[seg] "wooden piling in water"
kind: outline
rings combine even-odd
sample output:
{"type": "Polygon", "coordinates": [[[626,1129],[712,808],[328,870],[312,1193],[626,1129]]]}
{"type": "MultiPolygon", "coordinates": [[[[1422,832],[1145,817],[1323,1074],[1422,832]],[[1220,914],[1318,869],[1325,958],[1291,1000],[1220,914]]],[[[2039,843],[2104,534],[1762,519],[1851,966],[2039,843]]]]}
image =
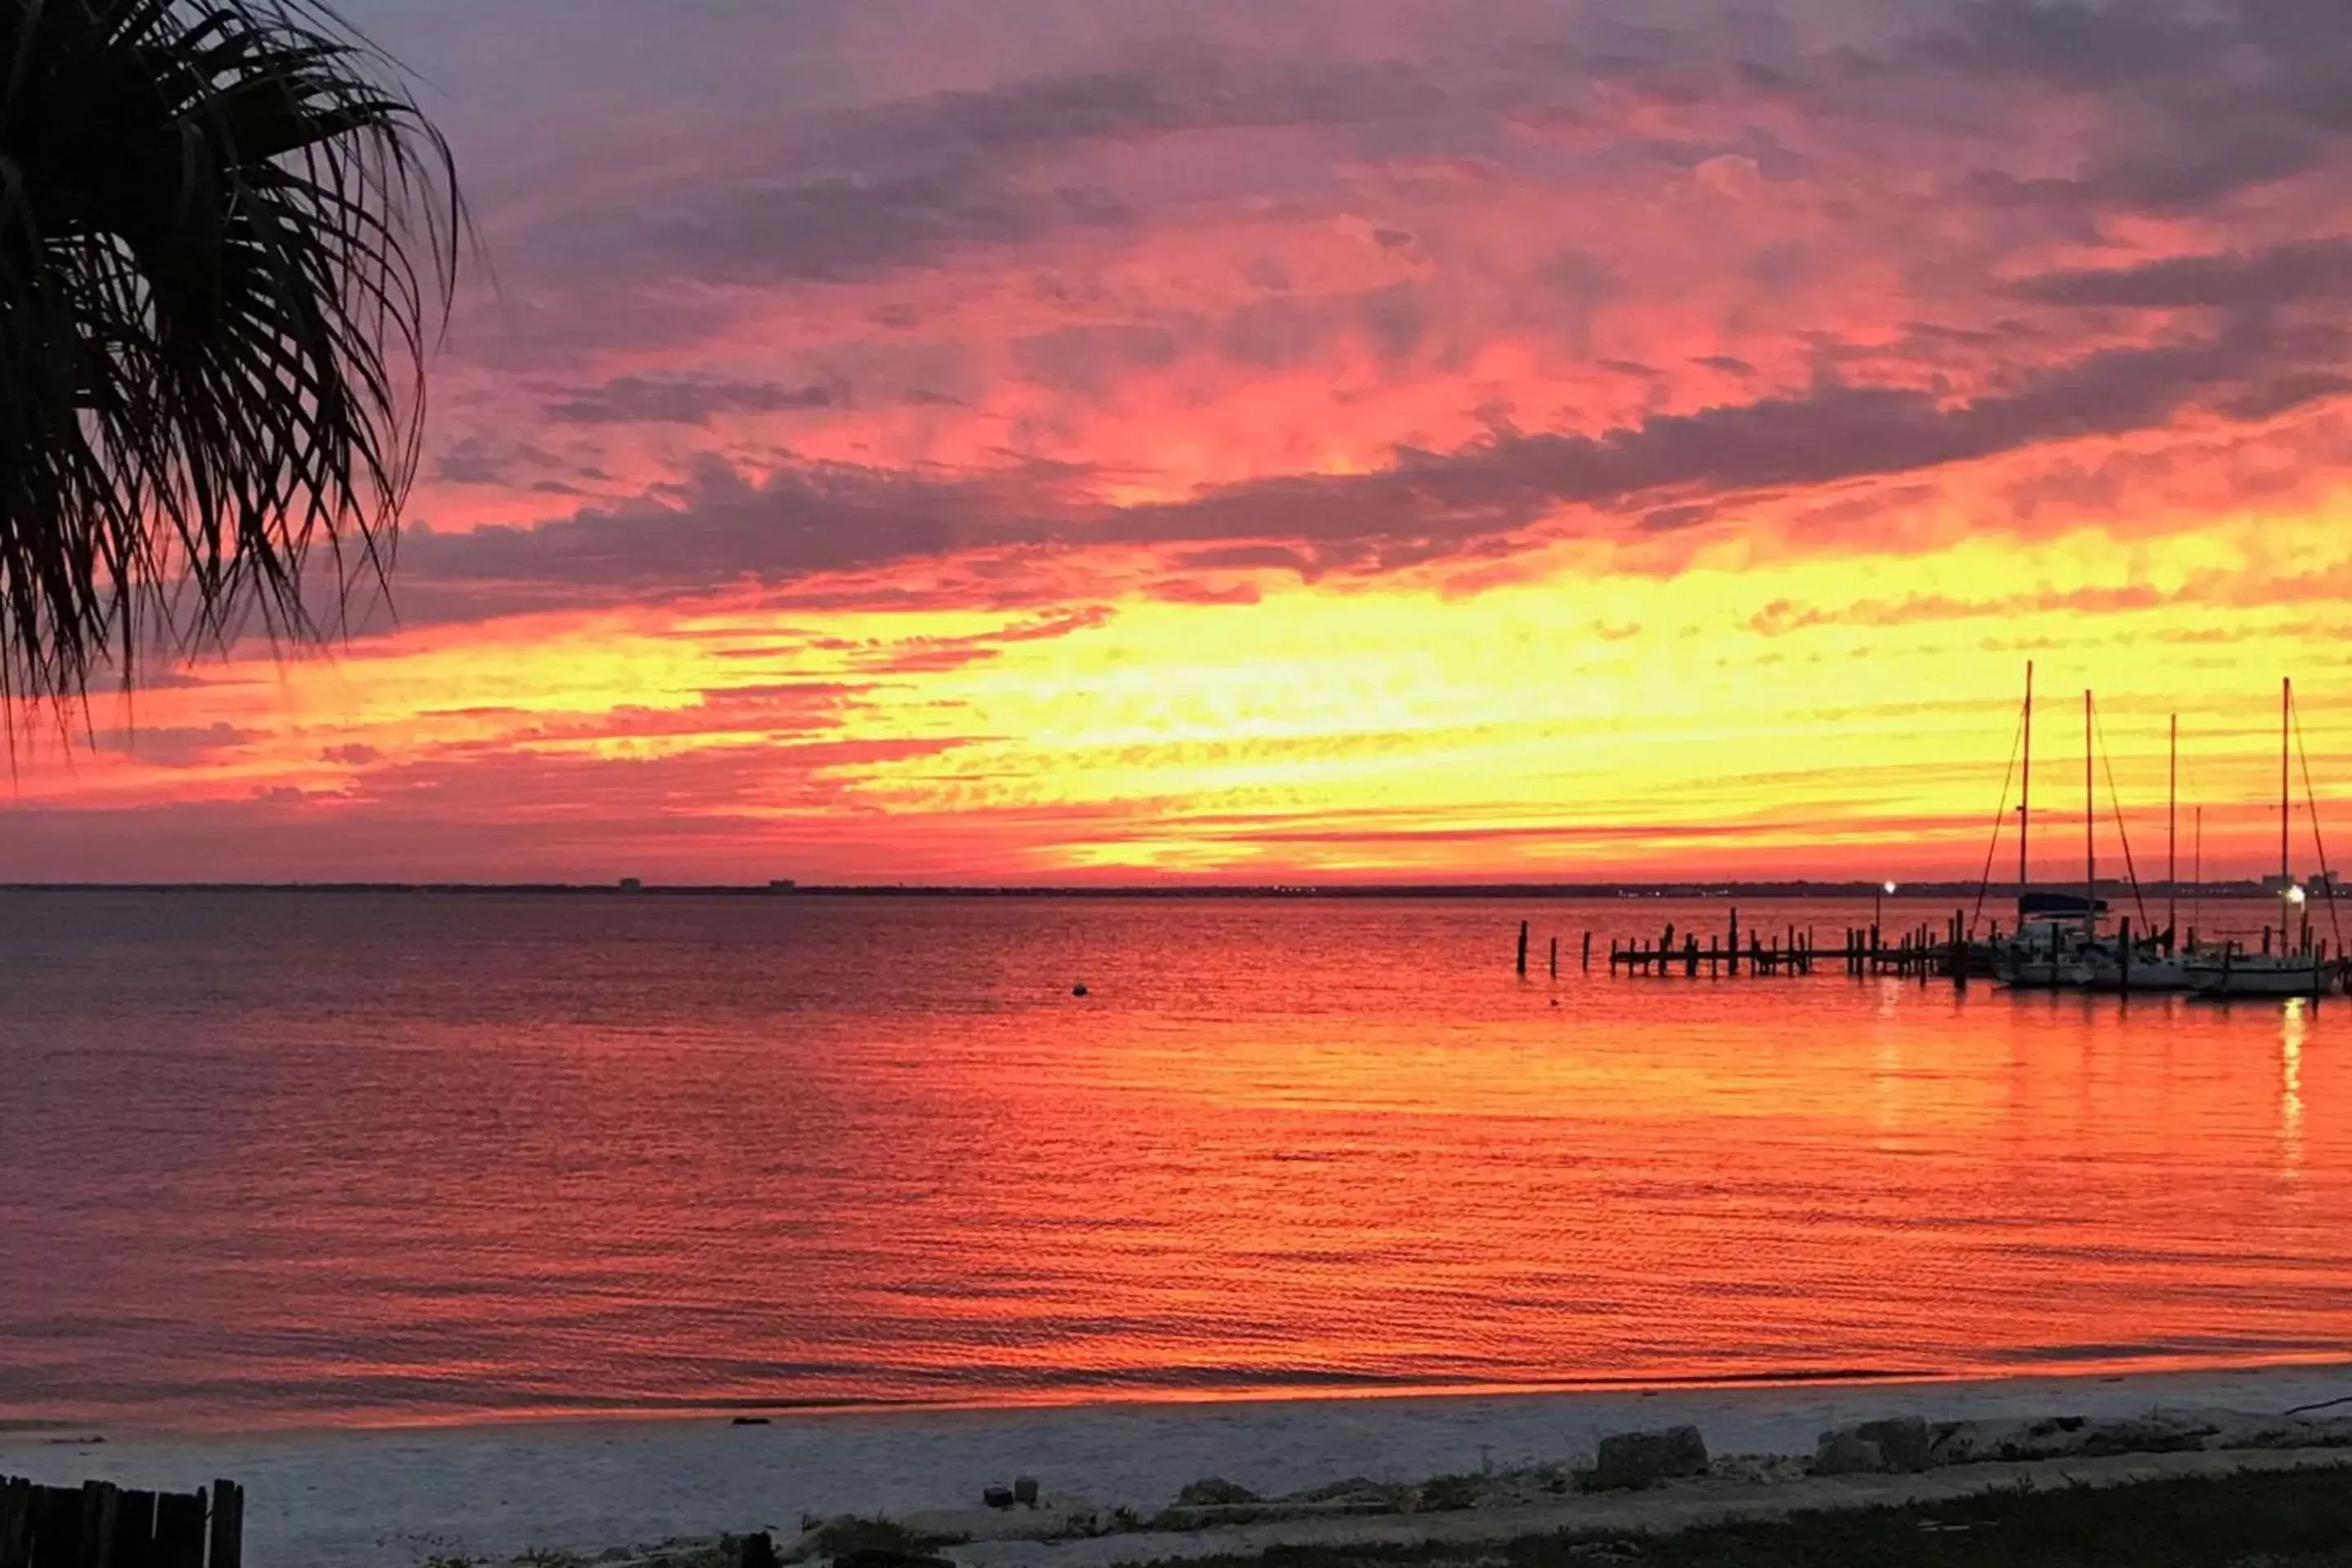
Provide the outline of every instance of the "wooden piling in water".
{"type": "Polygon", "coordinates": [[[244,1535],[244,1494],[242,1487],[227,1479],[215,1479],[211,1495],[209,1549],[206,1568],[241,1568],[242,1545],[244,1535]]]}
{"type": "Polygon", "coordinates": [[[32,1524],[33,1488],[29,1480],[0,1479],[0,1568],[29,1568],[32,1524]]]}
{"type": "Polygon", "coordinates": [[[1592,935],[1589,929],[1582,934],[1581,950],[1581,970],[1589,972],[1591,966],[1592,948],[1592,935]]]}
{"type": "Polygon", "coordinates": [[[1530,935],[1530,922],[1523,920],[1519,925],[1517,951],[1516,970],[1517,975],[1523,978],[1528,974],[1528,949],[1530,935]]]}
{"type": "Polygon", "coordinates": [[[1551,978],[1557,979],[1559,972],[1559,941],[1557,935],[1550,938],[1549,946],[1549,973],[1551,978]]]}

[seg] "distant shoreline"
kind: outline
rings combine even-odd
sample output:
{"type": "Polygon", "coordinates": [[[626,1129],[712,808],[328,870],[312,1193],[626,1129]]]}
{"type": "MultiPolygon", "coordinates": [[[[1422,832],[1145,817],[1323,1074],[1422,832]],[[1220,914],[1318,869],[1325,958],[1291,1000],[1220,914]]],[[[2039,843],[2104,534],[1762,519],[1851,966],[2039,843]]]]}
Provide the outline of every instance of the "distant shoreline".
{"type": "MultiPolygon", "coordinates": [[[[857,898],[1118,900],[1560,900],[1866,899],[1883,894],[1884,885],[1870,881],[1698,882],[1143,885],[767,884],[684,884],[399,882],[0,882],[0,893],[274,894],[372,894],[618,898],[857,898]]],[[[1892,897],[1904,900],[1985,897],[1989,902],[2012,900],[2020,890],[2013,885],[1939,881],[1900,884],[1892,897]]],[[[2144,882],[2144,897],[2263,898],[2273,896],[2259,879],[2192,883],[2144,882]]],[[[2102,882],[2103,896],[2128,896],[2129,885],[2102,882]]]]}

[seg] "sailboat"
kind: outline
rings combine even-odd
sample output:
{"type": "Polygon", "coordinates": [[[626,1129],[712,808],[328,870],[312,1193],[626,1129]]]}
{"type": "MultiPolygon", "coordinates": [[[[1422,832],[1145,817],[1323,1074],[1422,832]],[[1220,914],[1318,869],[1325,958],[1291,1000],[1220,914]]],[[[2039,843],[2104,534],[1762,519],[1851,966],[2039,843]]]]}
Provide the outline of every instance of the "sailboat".
{"type": "Polygon", "coordinates": [[[2168,951],[2165,943],[2153,938],[2119,938],[2105,943],[2086,946],[2080,952],[2068,977],[2075,987],[2091,991],[2117,993],[2188,991],[2192,985],[2189,959],[2168,951]]]}
{"type": "MultiPolygon", "coordinates": [[[[1999,945],[1994,970],[2000,984],[2011,989],[2051,989],[2069,985],[2083,948],[2096,940],[2098,923],[2108,906],[2095,896],[2095,851],[2089,849],[2090,877],[2083,896],[2033,890],[2030,881],[2031,767],[2033,706],[2033,666],[2029,662],[2023,718],[2024,773],[2020,809],[2018,927],[2013,936],[1999,945]]],[[[2086,800],[2089,787],[2089,693],[2085,692],[2086,800]]]]}
{"type": "MultiPolygon", "coordinates": [[[[2191,988],[2187,960],[2176,951],[2177,894],[2175,890],[2167,931],[2134,937],[2126,921],[2111,942],[2084,944],[2067,977],[2074,986],[2090,991],[2126,994],[2134,992],[2181,992],[2191,988]]],[[[2168,811],[2168,882],[2177,890],[2178,717],[2171,720],[2168,811]]]]}
{"type": "Polygon", "coordinates": [[[2329,989],[2335,976],[2321,953],[2313,949],[2307,923],[2304,929],[2299,951],[2287,951],[2297,915],[2305,903],[2304,890],[2293,879],[2291,865],[2291,800],[2290,768],[2293,698],[2291,679],[2283,682],[2280,814],[2280,894],[2283,914],[2278,952],[2239,952],[2236,942],[2225,943],[2219,951],[2194,954],[2187,967],[2191,985],[2197,995],[2214,998],[2321,996],[2329,989]]]}

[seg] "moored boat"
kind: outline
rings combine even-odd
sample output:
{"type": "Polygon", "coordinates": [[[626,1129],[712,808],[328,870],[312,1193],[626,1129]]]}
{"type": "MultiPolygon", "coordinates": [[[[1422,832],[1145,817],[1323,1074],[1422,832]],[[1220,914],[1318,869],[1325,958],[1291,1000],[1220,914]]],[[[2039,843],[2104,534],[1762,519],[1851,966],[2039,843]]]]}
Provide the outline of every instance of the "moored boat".
{"type": "Polygon", "coordinates": [[[2076,988],[2105,993],[2176,993],[2191,989],[2190,959],[2166,952],[2159,943],[2116,942],[2087,947],[2079,954],[2069,974],[2070,984],[2076,988]]]}
{"type": "Polygon", "coordinates": [[[2018,930],[1999,942],[1995,973],[2001,984],[2012,989],[2053,989],[2072,986],[2074,968],[2098,942],[2098,925],[2107,908],[2105,901],[2074,895],[2037,892],[2020,897],[2018,930]]]}
{"type": "Polygon", "coordinates": [[[2200,954],[2186,965],[2190,988],[2200,996],[2216,999],[2318,997],[2333,990],[2336,979],[2335,966],[2315,954],[2240,953],[2232,943],[2217,953],[2200,954]]]}
{"type": "MultiPolygon", "coordinates": [[[[2261,952],[2242,952],[2236,942],[2224,943],[2218,951],[2195,954],[2188,965],[2189,980],[2195,994],[2214,999],[2322,997],[2334,989],[2342,975],[2343,961],[2330,962],[2325,942],[2315,942],[2306,911],[2307,894],[2294,878],[2291,860],[2293,692],[2291,679],[2282,682],[2279,816],[2280,831],[2278,883],[2282,917],[2275,952],[2266,931],[2261,952]]],[[[2333,879],[2323,865],[2328,896],[2333,908],[2333,879]]]]}

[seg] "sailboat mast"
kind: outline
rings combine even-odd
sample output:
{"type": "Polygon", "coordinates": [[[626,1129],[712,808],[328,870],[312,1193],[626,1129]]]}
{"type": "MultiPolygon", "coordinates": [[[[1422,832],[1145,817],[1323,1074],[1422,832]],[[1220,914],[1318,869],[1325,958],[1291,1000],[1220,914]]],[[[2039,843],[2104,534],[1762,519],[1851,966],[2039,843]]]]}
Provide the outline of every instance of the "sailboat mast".
{"type": "Polygon", "coordinates": [[[2192,875],[2195,889],[2192,904],[2192,924],[2201,924],[2202,895],[2202,805],[2193,807],[2193,856],[2194,868],[2192,875]]]}
{"type": "Polygon", "coordinates": [[[2095,868],[2095,816],[2094,797],[2093,743],[2093,694],[2087,689],[2084,694],[2084,790],[2086,926],[2095,917],[2096,879],[2095,868]]]}
{"type": "MultiPolygon", "coordinates": [[[[2189,872],[2189,882],[2194,889],[2189,895],[2189,930],[2204,924],[2204,806],[2195,806],[2189,817],[2195,836],[2189,853],[2198,868],[2189,872]]],[[[2197,952],[2197,942],[2189,942],[2189,952],[2197,952]]]]}
{"type": "Polygon", "coordinates": [[[2289,780],[2290,718],[2292,702],[2291,678],[2283,679],[2282,712],[2281,788],[2281,856],[2282,898],[2291,883],[2290,840],[2291,795],[2289,780]]]}
{"type": "Polygon", "coordinates": [[[2031,885],[2029,854],[2031,777],[2032,773],[2034,664],[2030,660],[2027,670],[2023,725],[2023,773],[2020,810],[2019,857],[2018,884],[2021,897],[2031,885]]]}
{"type": "Polygon", "coordinates": [[[2177,934],[2178,871],[2177,858],[2178,748],[2179,722],[2177,713],[2170,721],[2168,807],[2168,931],[2177,934]]]}

